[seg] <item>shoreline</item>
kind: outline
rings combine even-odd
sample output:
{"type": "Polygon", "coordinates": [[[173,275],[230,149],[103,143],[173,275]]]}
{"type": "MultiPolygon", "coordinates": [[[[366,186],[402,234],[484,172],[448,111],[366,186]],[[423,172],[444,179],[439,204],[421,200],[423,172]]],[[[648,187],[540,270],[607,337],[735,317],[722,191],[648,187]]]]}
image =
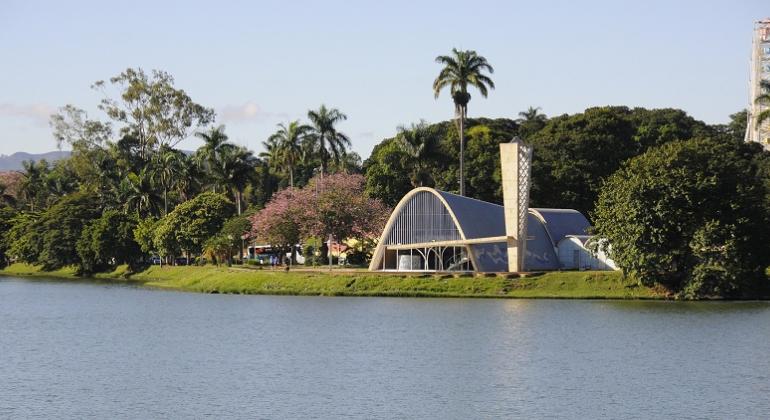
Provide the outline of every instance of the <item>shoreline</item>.
{"type": "Polygon", "coordinates": [[[449,298],[605,299],[634,300],[672,300],[671,296],[624,278],[617,272],[595,271],[573,271],[551,272],[525,277],[511,278],[507,276],[435,274],[374,273],[354,270],[334,271],[300,269],[287,272],[280,270],[262,270],[238,267],[194,266],[150,267],[140,272],[129,274],[126,267],[119,267],[113,272],[96,274],[88,277],[76,276],[73,267],[47,272],[26,264],[14,264],[0,271],[0,276],[9,277],[46,278],[52,280],[104,281],[125,282],[148,288],[215,294],[289,295],[308,296],[343,296],[449,298]]]}

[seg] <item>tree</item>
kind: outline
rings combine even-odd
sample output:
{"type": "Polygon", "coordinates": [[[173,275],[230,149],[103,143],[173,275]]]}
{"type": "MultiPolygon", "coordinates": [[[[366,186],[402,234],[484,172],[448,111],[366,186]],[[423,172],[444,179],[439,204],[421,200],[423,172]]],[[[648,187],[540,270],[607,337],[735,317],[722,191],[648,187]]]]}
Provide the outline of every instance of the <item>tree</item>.
{"type": "Polygon", "coordinates": [[[0,270],[9,264],[10,257],[8,253],[10,246],[11,238],[7,237],[6,233],[10,231],[13,226],[13,221],[17,214],[16,210],[5,204],[0,204],[0,270]]]}
{"type": "MultiPolygon", "coordinates": [[[[228,137],[224,132],[225,128],[223,124],[219,126],[211,129],[207,132],[196,132],[195,136],[203,140],[204,144],[199,147],[195,154],[194,158],[198,165],[209,173],[213,175],[214,168],[218,165],[223,149],[229,148],[228,137]]],[[[216,192],[216,181],[213,184],[213,191],[216,192]]]]}
{"type": "Polygon", "coordinates": [[[688,298],[720,296],[725,297],[748,296],[766,283],[765,269],[770,263],[770,218],[765,200],[767,192],[756,158],[762,154],[760,145],[704,139],[670,142],[632,159],[610,177],[601,190],[594,219],[596,233],[607,240],[604,246],[618,266],[647,285],[659,284],[688,298]]]}
{"type": "Polygon", "coordinates": [[[526,139],[531,135],[535,133],[544,127],[548,120],[547,116],[540,112],[540,107],[534,107],[530,106],[526,111],[519,112],[518,114],[520,118],[516,121],[520,125],[519,134],[522,138],[526,139]]]}
{"type": "Polygon", "coordinates": [[[30,264],[37,264],[42,246],[42,242],[44,231],[42,226],[39,222],[40,218],[40,214],[35,212],[20,212],[11,220],[9,230],[3,233],[3,240],[7,246],[7,255],[11,258],[30,264]]]}
{"type": "Polygon", "coordinates": [[[436,56],[436,62],[444,66],[433,83],[434,97],[438,98],[442,89],[449,86],[455,107],[455,113],[457,118],[460,143],[459,194],[465,196],[464,167],[464,121],[467,116],[467,106],[471,96],[468,90],[468,86],[476,87],[483,97],[487,97],[489,89],[494,89],[494,83],[487,75],[483,74],[485,70],[491,74],[495,72],[484,56],[478,55],[474,50],[460,51],[454,48],[451,56],[436,56]]]}
{"type": "Polygon", "coordinates": [[[134,237],[134,230],[139,226],[136,216],[127,214],[113,210],[108,210],[103,213],[101,217],[92,221],[83,231],[76,246],[80,261],[80,271],[84,273],[93,273],[107,267],[112,267],[122,264],[128,264],[132,269],[136,268],[138,261],[142,254],[142,250],[134,237]]]}
{"type": "Polygon", "coordinates": [[[499,143],[511,141],[508,137],[484,125],[477,125],[467,130],[468,143],[467,154],[468,165],[467,178],[469,196],[489,202],[502,203],[502,181],[499,143]]]}
{"type": "Polygon", "coordinates": [[[389,214],[388,208],[379,200],[368,198],[365,194],[365,179],[360,175],[334,174],[323,178],[319,177],[313,178],[304,191],[305,195],[301,205],[304,214],[301,229],[304,237],[318,237],[324,239],[330,236],[335,240],[340,241],[350,238],[362,239],[367,237],[379,235],[389,214]]]}
{"type": "Polygon", "coordinates": [[[551,207],[576,209],[588,216],[593,210],[603,179],[614,173],[623,161],[637,154],[638,147],[633,138],[635,131],[629,116],[630,112],[626,107],[589,108],[583,113],[552,118],[544,128],[528,139],[533,148],[531,199],[533,207],[551,207]]]}
{"type": "Polygon", "coordinates": [[[278,247],[285,247],[314,238],[325,240],[330,236],[338,242],[353,238],[361,240],[378,236],[389,214],[388,208],[379,200],[367,197],[364,191],[365,181],[362,175],[333,174],[322,178],[320,176],[313,178],[307,186],[300,190],[290,188],[279,191],[264,208],[250,218],[252,224],[251,237],[278,247]]]}
{"type": "Polygon", "coordinates": [[[345,134],[338,132],[335,126],[340,122],[346,120],[347,116],[335,108],[327,108],[323,103],[318,110],[312,110],[308,111],[308,117],[312,125],[312,139],[315,151],[319,156],[321,164],[321,176],[325,173],[328,168],[328,163],[331,158],[337,163],[344,153],[347,147],[350,147],[350,140],[345,134]]]}
{"type": "Polygon", "coordinates": [[[264,208],[249,218],[251,223],[250,236],[255,239],[277,248],[293,247],[301,241],[302,226],[305,221],[308,196],[307,192],[292,188],[288,188],[277,192],[264,208]]]}
{"type": "MultiPolygon", "coordinates": [[[[518,124],[510,119],[502,119],[471,118],[466,121],[465,127],[471,141],[479,144],[469,144],[467,152],[469,185],[466,194],[477,199],[499,202],[500,180],[494,177],[495,170],[499,172],[499,143],[514,138],[518,132],[518,124]],[[485,127],[478,130],[474,127],[485,127]]],[[[366,192],[370,197],[380,199],[390,206],[395,205],[411,187],[415,162],[400,145],[397,137],[385,139],[373,149],[372,153],[362,166],[366,177],[366,192]]],[[[427,137],[429,142],[435,144],[430,153],[424,153],[421,159],[423,167],[422,185],[446,191],[457,191],[458,162],[453,157],[458,155],[459,151],[458,133],[450,120],[425,126],[421,136],[427,137]]]]}
{"type": "Polygon", "coordinates": [[[120,133],[134,136],[139,142],[139,152],[141,157],[146,159],[152,151],[156,150],[161,146],[173,147],[188,136],[192,130],[213,122],[215,115],[214,111],[194,102],[185,91],[174,87],[174,79],[168,72],[153,70],[149,76],[141,69],[128,68],[118,75],[109,79],[110,84],[119,89],[119,98],[110,97],[105,91],[107,84],[103,81],[96,81],[92,87],[106,94],[99,107],[113,120],[123,125],[120,133]]]}
{"type": "Polygon", "coordinates": [[[42,213],[38,222],[42,236],[40,244],[40,253],[37,260],[44,270],[53,270],[69,265],[78,265],[81,261],[76,248],[77,242],[81,237],[83,229],[94,219],[98,217],[101,213],[100,201],[97,196],[87,193],[76,193],[65,197],[42,213]]]}
{"type": "Polygon", "coordinates": [[[168,193],[180,179],[185,169],[185,160],[184,153],[164,146],[152,158],[150,170],[150,180],[161,187],[163,196],[164,215],[168,213],[168,193]]]}
{"type": "Polygon", "coordinates": [[[412,124],[409,128],[402,126],[398,128],[397,143],[399,146],[409,158],[409,165],[411,168],[409,177],[413,187],[418,187],[428,185],[432,183],[431,176],[428,166],[429,159],[437,153],[439,138],[433,135],[429,132],[427,123],[424,120],[417,124],[412,124]]]}
{"type": "MultiPolygon", "coordinates": [[[[410,190],[411,182],[409,175],[409,166],[410,158],[395,138],[390,138],[375,146],[369,159],[364,163],[366,183],[365,193],[369,196],[381,200],[389,206],[394,206],[410,190]]],[[[429,163],[426,165],[434,166],[429,163]]]]}
{"type": "Polygon", "coordinates": [[[60,108],[58,113],[51,116],[49,123],[53,131],[53,135],[60,149],[64,142],[74,148],[85,148],[87,149],[100,146],[107,142],[112,135],[112,129],[110,124],[88,119],[87,113],[83,110],[69,104],[60,108]]]}
{"type": "Polygon", "coordinates": [[[152,217],[147,217],[139,220],[139,221],[133,231],[133,236],[134,240],[139,246],[142,253],[147,254],[156,251],[156,249],[154,241],[156,229],[158,225],[159,220],[152,217]]]}
{"type": "Polygon", "coordinates": [[[211,260],[216,261],[217,265],[225,261],[229,267],[231,264],[232,252],[234,248],[232,244],[232,240],[222,233],[217,233],[217,234],[207,239],[204,244],[203,249],[204,254],[211,260]]]}
{"type": "Polygon", "coordinates": [[[22,173],[23,177],[19,189],[19,195],[23,203],[32,211],[44,207],[47,197],[46,181],[47,177],[50,172],[50,167],[48,163],[44,158],[39,161],[22,161],[23,169],[22,173]]]}
{"type": "Polygon", "coordinates": [[[137,216],[142,217],[153,215],[157,215],[163,198],[158,196],[152,183],[152,178],[150,174],[146,169],[142,169],[139,173],[129,173],[125,179],[121,182],[119,196],[125,211],[130,212],[134,212],[137,216]]]}
{"type": "Polygon", "coordinates": [[[192,199],[181,204],[159,221],[155,229],[155,236],[153,242],[154,247],[162,256],[176,256],[180,252],[197,255],[201,253],[203,245],[207,239],[217,234],[226,220],[232,216],[233,204],[223,195],[210,192],[205,192],[192,199]]]}
{"type": "Polygon", "coordinates": [[[282,123],[278,124],[279,129],[272,135],[268,139],[268,143],[263,143],[269,151],[271,147],[275,147],[276,151],[270,151],[275,155],[271,157],[271,164],[280,165],[284,165],[289,174],[289,186],[294,188],[294,170],[303,157],[303,150],[302,146],[313,128],[307,125],[300,124],[299,120],[295,120],[286,125],[282,123]]]}
{"type": "Polygon", "coordinates": [[[237,214],[241,214],[242,195],[247,185],[256,178],[256,168],[259,162],[257,158],[246,148],[233,145],[229,145],[230,147],[223,148],[214,171],[225,187],[231,189],[235,198],[237,214]]]}

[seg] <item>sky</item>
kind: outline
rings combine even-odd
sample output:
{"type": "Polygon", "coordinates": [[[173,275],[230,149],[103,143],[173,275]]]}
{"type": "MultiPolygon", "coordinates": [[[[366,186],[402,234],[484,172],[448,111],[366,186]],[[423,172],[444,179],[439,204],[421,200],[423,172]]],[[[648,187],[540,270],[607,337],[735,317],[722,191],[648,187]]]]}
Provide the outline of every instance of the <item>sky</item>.
{"type": "MultiPolygon", "coordinates": [[[[433,60],[454,48],[475,50],[493,65],[496,88],[486,99],[472,91],[468,117],[514,117],[529,106],[539,106],[548,116],[579,112],[591,106],[618,105],[683,109],[695,118],[711,123],[727,123],[730,114],[747,107],[750,46],[753,21],[770,16],[768,0],[522,1],[353,1],[133,1],[129,2],[2,0],[0,16],[0,155],[23,151],[35,153],[57,150],[47,120],[59,107],[70,104],[86,110],[91,119],[107,119],[97,106],[103,94],[89,88],[95,81],[108,79],[129,67],[168,71],[193,100],[217,111],[217,124],[224,124],[231,140],[258,152],[278,123],[306,118],[307,110],[324,104],[341,109],[349,118],[338,127],[351,138],[352,148],[365,159],[378,142],[395,134],[397,127],[422,120],[437,122],[453,117],[453,106],[446,92],[435,100],[431,85],[441,67],[433,60]]],[[[192,137],[178,146],[194,150],[200,142],[192,137]]]]}

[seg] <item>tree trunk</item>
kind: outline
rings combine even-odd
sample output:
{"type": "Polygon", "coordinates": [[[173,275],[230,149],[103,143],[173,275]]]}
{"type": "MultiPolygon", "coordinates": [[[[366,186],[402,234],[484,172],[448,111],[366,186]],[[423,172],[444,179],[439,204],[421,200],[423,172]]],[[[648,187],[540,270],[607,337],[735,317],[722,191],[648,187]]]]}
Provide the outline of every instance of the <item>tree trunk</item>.
{"type": "Polygon", "coordinates": [[[294,187],[293,180],[293,169],[291,165],[289,166],[290,178],[290,188],[292,188],[294,187]]]}
{"type": "Polygon", "coordinates": [[[241,215],[241,193],[240,191],[236,191],[236,195],[235,193],[237,204],[237,214],[240,215],[241,215]]]}
{"type": "Polygon", "coordinates": [[[164,216],[168,214],[168,207],[167,192],[167,188],[164,187],[164,216]]]}
{"type": "Polygon", "coordinates": [[[325,146],[325,143],[323,139],[323,135],[321,135],[320,149],[321,159],[321,168],[320,179],[323,180],[323,176],[326,169],[327,158],[325,146]]]}

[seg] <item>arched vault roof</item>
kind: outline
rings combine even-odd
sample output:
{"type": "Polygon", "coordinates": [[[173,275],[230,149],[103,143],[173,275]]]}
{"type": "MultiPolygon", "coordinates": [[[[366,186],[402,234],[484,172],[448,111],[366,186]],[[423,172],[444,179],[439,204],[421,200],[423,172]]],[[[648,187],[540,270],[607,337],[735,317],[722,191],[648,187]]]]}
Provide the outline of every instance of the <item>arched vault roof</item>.
{"type": "MultiPolygon", "coordinates": [[[[395,208],[386,225],[372,259],[371,269],[376,269],[383,255],[386,240],[401,212],[409,208],[410,201],[421,192],[427,192],[438,198],[448,211],[463,240],[481,240],[488,238],[498,241],[505,236],[504,206],[425,187],[421,187],[412,190],[404,196],[395,208]]],[[[559,241],[568,235],[585,235],[589,227],[588,221],[580,212],[570,209],[529,208],[528,245],[530,257],[535,258],[535,250],[539,248],[541,254],[553,252],[559,241]]],[[[545,260],[552,260],[556,257],[546,257],[545,260]]],[[[403,247],[409,244],[397,244],[403,247]]]]}

